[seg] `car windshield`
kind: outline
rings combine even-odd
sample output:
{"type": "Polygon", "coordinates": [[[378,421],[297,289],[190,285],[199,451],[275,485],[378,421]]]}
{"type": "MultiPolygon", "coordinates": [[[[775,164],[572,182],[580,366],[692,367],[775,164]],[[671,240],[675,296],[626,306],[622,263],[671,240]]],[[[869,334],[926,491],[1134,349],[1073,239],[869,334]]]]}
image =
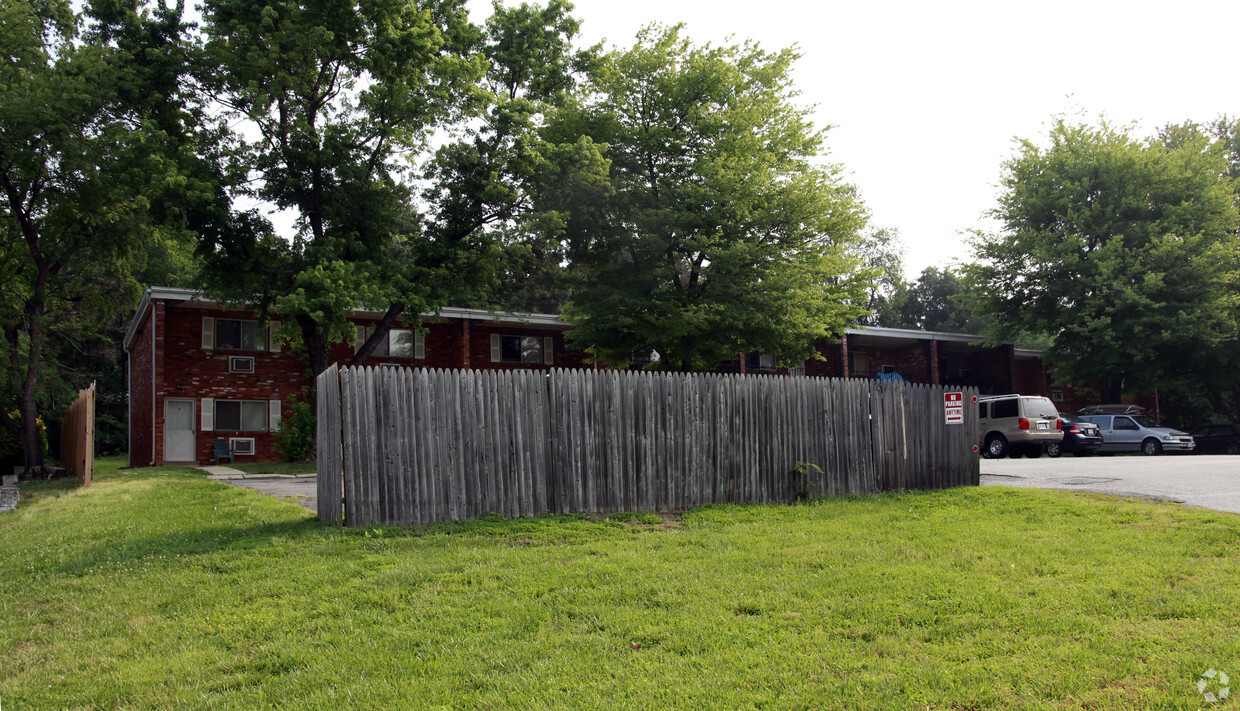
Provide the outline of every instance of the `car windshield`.
{"type": "Polygon", "coordinates": [[[1024,399],[1024,412],[1026,417],[1041,418],[1048,418],[1053,419],[1059,417],[1058,412],[1054,405],[1049,399],[1040,397],[1029,397],[1024,399]]]}
{"type": "Polygon", "coordinates": [[[1150,428],[1155,428],[1160,427],[1157,421],[1150,417],[1145,415],[1136,415],[1132,417],[1143,427],[1150,428]]]}

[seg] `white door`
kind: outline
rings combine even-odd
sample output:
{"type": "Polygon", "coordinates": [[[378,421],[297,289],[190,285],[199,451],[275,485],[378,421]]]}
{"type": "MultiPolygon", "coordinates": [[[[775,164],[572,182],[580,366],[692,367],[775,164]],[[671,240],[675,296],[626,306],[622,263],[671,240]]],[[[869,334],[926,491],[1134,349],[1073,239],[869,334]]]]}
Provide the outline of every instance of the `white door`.
{"type": "Polygon", "coordinates": [[[170,400],[165,400],[164,426],[165,434],[164,460],[168,462],[196,462],[195,450],[194,409],[194,400],[170,400]]]}

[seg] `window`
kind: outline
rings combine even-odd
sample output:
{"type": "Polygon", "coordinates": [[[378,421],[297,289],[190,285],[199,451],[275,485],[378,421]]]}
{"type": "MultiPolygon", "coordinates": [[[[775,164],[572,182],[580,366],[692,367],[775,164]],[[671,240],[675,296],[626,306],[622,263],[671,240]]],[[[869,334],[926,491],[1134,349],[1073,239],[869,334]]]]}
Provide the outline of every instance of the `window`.
{"type": "Polygon", "coordinates": [[[492,334],[491,339],[491,356],[492,362],[537,364],[553,365],[553,339],[549,337],[523,336],[492,334]]]}
{"type": "Polygon", "coordinates": [[[1018,400],[1014,398],[1009,399],[999,400],[991,402],[991,416],[996,419],[1001,418],[1014,417],[1018,417],[1018,400]]]}
{"type": "MultiPolygon", "coordinates": [[[[425,358],[425,338],[414,329],[403,329],[391,328],[388,334],[388,338],[379,342],[371,355],[376,356],[398,358],[425,358]]],[[[357,339],[356,348],[360,348],[370,337],[376,328],[360,326],[357,330],[357,339]]]]}
{"type": "Polygon", "coordinates": [[[262,431],[267,429],[269,406],[267,401],[215,400],[214,428],[219,430],[262,431]]]}
{"type": "Polygon", "coordinates": [[[888,364],[884,364],[886,365],[881,366],[881,373],[888,374],[892,374],[897,372],[896,366],[888,364]]]}
{"type": "Polygon", "coordinates": [[[1055,402],[1063,402],[1064,398],[1063,390],[1052,390],[1052,400],[1055,402]]]}
{"type": "Polygon", "coordinates": [[[854,352],[850,354],[851,356],[851,367],[853,375],[866,376],[870,374],[869,355],[863,352],[854,352]]]}
{"type": "Polygon", "coordinates": [[[217,319],[215,321],[215,348],[224,349],[253,350],[265,350],[265,335],[257,321],[251,321],[231,319],[217,319]]]}
{"type": "Polygon", "coordinates": [[[1127,417],[1115,417],[1113,427],[1117,430],[1138,430],[1139,428],[1136,422],[1127,417]]]}

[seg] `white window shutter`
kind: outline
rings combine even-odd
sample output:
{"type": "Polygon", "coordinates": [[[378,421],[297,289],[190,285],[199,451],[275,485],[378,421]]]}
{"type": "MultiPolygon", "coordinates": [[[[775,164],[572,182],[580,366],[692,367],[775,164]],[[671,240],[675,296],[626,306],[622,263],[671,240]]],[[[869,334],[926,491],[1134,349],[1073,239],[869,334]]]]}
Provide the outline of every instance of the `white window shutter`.
{"type": "Polygon", "coordinates": [[[501,362],[502,358],[501,337],[499,334],[492,334],[490,337],[491,362],[496,363],[501,362]]]}
{"type": "Polygon", "coordinates": [[[269,430],[273,432],[279,431],[281,422],[281,400],[274,399],[268,401],[269,409],[269,430]]]}
{"type": "Polygon", "coordinates": [[[420,332],[415,332],[414,353],[414,359],[423,359],[426,357],[425,352],[425,336],[420,332]]]}
{"type": "Polygon", "coordinates": [[[215,319],[212,317],[202,317],[202,348],[209,350],[214,348],[214,335],[215,319]]]}
{"type": "Polygon", "coordinates": [[[206,432],[214,431],[214,402],[213,398],[203,398],[201,404],[201,431],[206,432]]]}
{"type": "Polygon", "coordinates": [[[543,347],[544,365],[554,365],[554,337],[543,337],[543,347]]]}
{"type": "Polygon", "coordinates": [[[280,321],[272,321],[269,325],[268,333],[269,337],[269,352],[280,352],[281,348],[281,338],[278,333],[280,326],[280,321]]]}

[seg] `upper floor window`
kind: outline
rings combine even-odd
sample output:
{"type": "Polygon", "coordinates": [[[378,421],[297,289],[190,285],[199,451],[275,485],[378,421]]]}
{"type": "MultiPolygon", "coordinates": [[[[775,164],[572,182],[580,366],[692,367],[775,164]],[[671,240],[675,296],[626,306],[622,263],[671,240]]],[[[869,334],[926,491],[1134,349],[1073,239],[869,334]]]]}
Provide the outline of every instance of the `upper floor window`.
{"type": "Polygon", "coordinates": [[[510,363],[540,364],[553,365],[553,338],[546,337],[492,334],[491,339],[491,362],[510,363]]]}
{"type": "Polygon", "coordinates": [[[231,319],[216,319],[215,347],[222,349],[256,350],[265,350],[266,343],[265,334],[257,321],[251,321],[231,319]]]}
{"type": "MultiPolygon", "coordinates": [[[[388,333],[388,338],[380,340],[372,354],[374,356],[400,358],[425,358],[425,339],[417,330],[392,328],[388,333]]],[[[357,331],[357,349],[366,342],[374,331],[374,327],[358,326],[357,331]]]]}
{"type": "Polygon", "coordinates": [[[274,321],[266,328],[257,320],[203,317],[202,322],[202,349],[221,349],[251,351],[267,351],[278,352],[280,348],[279,339],[275,334],[279,324],[274,321]]]}

